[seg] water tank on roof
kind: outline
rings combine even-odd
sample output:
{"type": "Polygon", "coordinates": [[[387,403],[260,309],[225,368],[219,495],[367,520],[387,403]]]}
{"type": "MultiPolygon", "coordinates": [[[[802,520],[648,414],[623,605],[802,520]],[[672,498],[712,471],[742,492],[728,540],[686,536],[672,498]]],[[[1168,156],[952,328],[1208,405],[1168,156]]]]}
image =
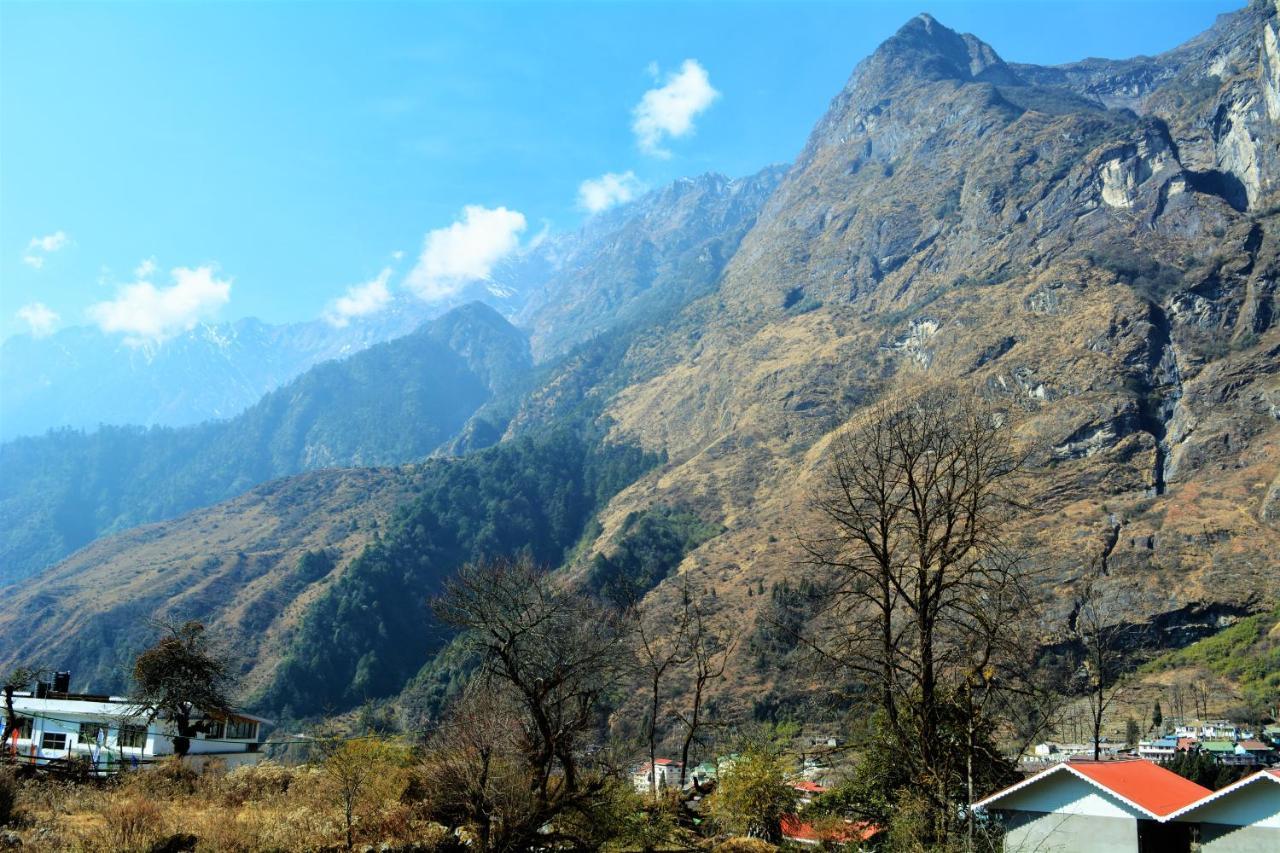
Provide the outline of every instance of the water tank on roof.
{"type": "Polygon", "coordinates": [[[67,671],[59,671],[54,674],[53,688],[54,692],[69,693],[71,672],[67,671]]]}

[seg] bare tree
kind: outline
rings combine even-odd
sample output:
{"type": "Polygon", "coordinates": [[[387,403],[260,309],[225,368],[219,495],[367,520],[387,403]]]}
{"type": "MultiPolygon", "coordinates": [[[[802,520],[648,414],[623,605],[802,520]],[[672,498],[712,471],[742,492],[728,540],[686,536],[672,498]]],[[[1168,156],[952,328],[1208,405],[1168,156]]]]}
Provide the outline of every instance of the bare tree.
{"type": "Polygon", "coordinates": [[[690,603],[686,589],[682,594],[682,606],[673,618],[668,618],[664,612],[640,603],[634,604],[629,610],[634,638],[634,650],[637,668],[644,679],[649,701],[649,711],[646,729],[649,749],[649,763],[648,770],[650,794],[656,800],[659,793],[657,767],[657,735],[661,705],[663,680],[671,671],[687,664],[690,659],[687,633],[690,621],[690,603]]]}
{"type": "Polygon", "coordinates": [[[704,724],[703,713],[703,704],[712,685],[723,677],[728,660],[737,644],[736,637],[729,631],[719,631],[711,627],[704,601],[692,600],[690,607],[687,631],[689,653],[693,667],[693,689],[689,701],[689,710],[676,712],[684,728],[681,755],[680,786],[683,790],[686,779],[691,748],[704,724]]]}
{"type": "Polygon", "coordinates": [[[1004,623],[986,612],[994,600],[1006,598],[1017,588],[1022,565],[1006,543],[1005,526],[1018,506],[1012,488],[1021,463],[998,416],[976,404],[935,391],[912,401],[883,403],[834,438],[824,475],[811,503],[825,522],[817,535],[800,537],[812,564],[820,569],[825,585],[821,628],[809,644],[825,662],[842,667],[875,689],[887,734],[900,754],[906,774],[931,802],[938,836],[945,836],[956,812],[944,769],[952,757],[939,736],[946,706],[969,687],[977,671],[987,683],[987,668],[999,662],[1004,623]]]}
{"type": "Polygon", "coordinates": [[[529,775],[522,759],[522,729],[520,709],[504,691],[493,691],[473,682],[455,701],[430,743],[420,772],[432,818],[450,826],[473,826],[478,850],[482,853],[501,853],[530,849],[544,815],[529,784],[529,775]]]}
{"type": "Polygon", "coordinates": [[[20,719],[15,710],[13,698],[16,691],[30,686],[31,682],[38,678],[41,670],[33,667],[18,665],[6,675],[0,688],[3,692],[5,716],[4,724],[0,741],[0,760],[7,760],[12,757],[7,746],[13,733],[20,726],[20,719]]]}
{"type": "Polygon", "coordinates": [[[163,624],[161,639],[136,657],[132,674],[135,687],[133,716],[144,715],[149,723],[160,716],[175,725],[174,752],[181,758],[187,754],[192,736],[207,730],[214,718],[224,717],[232,711],[228,695],[231,683],[230,668],[224,659],[209,648],[203,624],[190,620],[179,626],[163,624]]]}
{"type": "Polygon", "coordinates": [[[1142,629],[1124,620],[1129,610],[1124,598],[1113,592],[1105,595],[1098,585],[1098,573],[1091,571],[1077,587],[1070,625],[1081,654],[1080,676],[1088,703],[1089,723],[1095,761],[1101,757],[1102,731],[1108,714],[1127,685],[1122,679],[1127,661],[1135,647],[1142,643],[1142,629]]]}
{"type": "Polygon", "coordinates": [[[599,778],[584,779],[578,762],[582,739],[592,731],[601,713],[602,699],[616,683],[624,662],[620,628],[615,617],[581,596],[564,589],[529,560],[500,558],[468,564],[446,583],[444,592],[433,604],[440,620],[464,630],[463,641],[477,653],[481,663],[476,677],[481,688],[508,690],[521,710],[523,752],[539,826],[598,792],[603,783],[599,778]]]}

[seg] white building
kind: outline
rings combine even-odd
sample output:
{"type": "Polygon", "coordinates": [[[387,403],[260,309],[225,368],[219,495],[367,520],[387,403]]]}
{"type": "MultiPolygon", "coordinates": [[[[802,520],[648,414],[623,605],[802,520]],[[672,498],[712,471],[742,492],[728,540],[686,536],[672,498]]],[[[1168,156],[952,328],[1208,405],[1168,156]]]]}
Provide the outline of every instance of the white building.
{"type": "Polygon", "coordinates": [[[678,787],[680,782],[680,775],[681,763],[668,758],[657,758],[652,767],[647,761],[632,776],[633,785],[636,791],[643,793],[651,792],[651,783],[656,779],[657,787],[659,791],[678,787]]]}
{"type": "Polygon", "coordinates": [[[1271,853],[1280,849],[1280,769],[1271,769],[1256,773],[1218,791],[1170,815],[1173,822],[1198,824],[1201,853],[1271,853]]]}
{"type": "MultiPolygon", "coordinates": [[[[99,774],[146,765],[157,758],[173,754],[174,727],[169,721],[157,719],[148,724],[136,705],[124,697],[57,692],[42,688],[36,692],[14,692],[13,702],[18,725],[10,741],[2,745],[3,751],[23,762],[39,766],[75,758],[88,759],[99,774]]],[[[201,765],[216,757],[229,768],[261,760],[262,724],[270,721],[239,711],[223,719],[206,721],[209,731],[190,738],[188,755],[192,764],[201,765]]]]}
{"type": "Polygon", "coordinates": [[[997,816],[1005,829],[1003,844],[1006,853],[1030,853],[1035,850],[1062,853],[1130,853],[1190,851],[1192,831],[1190,826],[1168,823],[1171,814],[1208,796],[1213,792],[1151,762],[1140,759],[1065,761],[974,804],[976,810],[997,816]]]}

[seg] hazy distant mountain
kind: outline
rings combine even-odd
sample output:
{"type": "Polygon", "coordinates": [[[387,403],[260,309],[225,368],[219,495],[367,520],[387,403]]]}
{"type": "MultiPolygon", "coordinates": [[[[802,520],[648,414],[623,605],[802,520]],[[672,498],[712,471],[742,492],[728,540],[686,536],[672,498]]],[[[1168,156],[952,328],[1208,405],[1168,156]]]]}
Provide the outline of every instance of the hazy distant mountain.
{"type": "Polygon", "coordinates": [[[535,356],[541,360],[565,353],[575,345],[620,325],[643,322],[715,290],[722,271],[785,171],[785,167],[769,167],[754,175],[736,180],[714,173],[679,180],[589,220],[580,232],[547,248],[554,261],[542,285],[532,290],[516,321],[530,330],[535,356]]]}
{"type": "Polygon", "coordinates": [[[107,532],[166,518],[231,497],[269,479],[325,467],[395,464],[425,457],[453,436],[474,411],[498,393],[504,393],[530,365],[526,338],[491,308],[478,303],[457,308],[407,336],[368,348],[346,359],[319,364],[232,419],[183,428],[105,427],[89,433],[67,430],[6,442],[0,450],[0,583],[29,575],[107,532]]]}

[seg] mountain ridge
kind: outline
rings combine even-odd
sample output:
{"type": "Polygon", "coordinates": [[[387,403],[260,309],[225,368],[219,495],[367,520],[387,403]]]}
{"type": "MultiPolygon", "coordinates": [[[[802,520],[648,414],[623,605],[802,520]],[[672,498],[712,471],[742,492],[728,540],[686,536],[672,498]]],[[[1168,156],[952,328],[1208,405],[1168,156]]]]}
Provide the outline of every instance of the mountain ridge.
{"type": "MultiPolygon", "coordinates": [[[[685,584],[715,591],[714,622],[735,626],[742,641],[729,666],[731,691],[764,720],[840,687],[811,683],[771,624],[804,619],[804,602],[793,596],[807,570],[794,536],[816,523],[807,502],[834,434],[880,400],[907,399],[930,387],[977,396],[1003,415],[1011,441],[1027,449],[1035,479],[1011,534],[1033,560],[1046,641],[1051,641],[1080,578],[1101,571],[1100,588],[1134,602],[1128,618],[1154,626],[1165,644],[1180,645],[1273,599],[1271,556],[1280,552],[1280,341],[1275,290],[1280,279],[1279,163],[1266,145],[1280,138],[1275,10],[1257,3],[1174,52],[1178,67],[1136,92],[1142,111],[1105,100],[1148,60],[1117,61],[1104,75],[1075,79],[1005,63],[992,51],[928,18],[915,18],[855,70],[796,158],[749,216],[732,216],[725,262],[658,287],[673,298],[652,315],[603,300],[559,342],[547,335],[546,360],[513,389],[474,447],[493,444],[491,461],[558,427],[603,438],[594,447],[639,448],[661,463],[628,467],[626,481],[584,519],[581,502],[543,558],[564,561],[565,578],[588,578],[596,557],[616,557],[636,518],[694,518],[709,531],[654,578],[649,605],[675,608],[685,584]]],[[[447,545],[449,560],[435,560],[443,519],[470,537],[494,516],[453,519],[447,502],[419,503],[366,559],[350,600],[302,613],[324,629],[278,653],[296,662],[306,702],[356,702],[351,683],[381,697],[430,650],[387,641],[359,613],[379,612],[399,637],[411,615],[392,608],[397,588],[418,603],[452,561],[473,553],[481,537],[447,545]],[[358,636],[362,663],[352,673],[323,656],[317,636],[358,636]],[[352,679],[326,692],[326,671],[352,679]],[[429,570],[409,569],[414,554],[430,560],[429,570]]],[[[617,228],[618,245],[598,258],[644,257],[655,229],[617,228]]],[[[563,285],[563,311],[595,298],[591,275],[563,285]]],[[[659,278],[607,279],[636,307],[659,278]]],[[[448,462],[451,479],[482,463],[468,453],[448,462]]],[[[518,529],[498,544],[518,551],[518,529]]]]}

